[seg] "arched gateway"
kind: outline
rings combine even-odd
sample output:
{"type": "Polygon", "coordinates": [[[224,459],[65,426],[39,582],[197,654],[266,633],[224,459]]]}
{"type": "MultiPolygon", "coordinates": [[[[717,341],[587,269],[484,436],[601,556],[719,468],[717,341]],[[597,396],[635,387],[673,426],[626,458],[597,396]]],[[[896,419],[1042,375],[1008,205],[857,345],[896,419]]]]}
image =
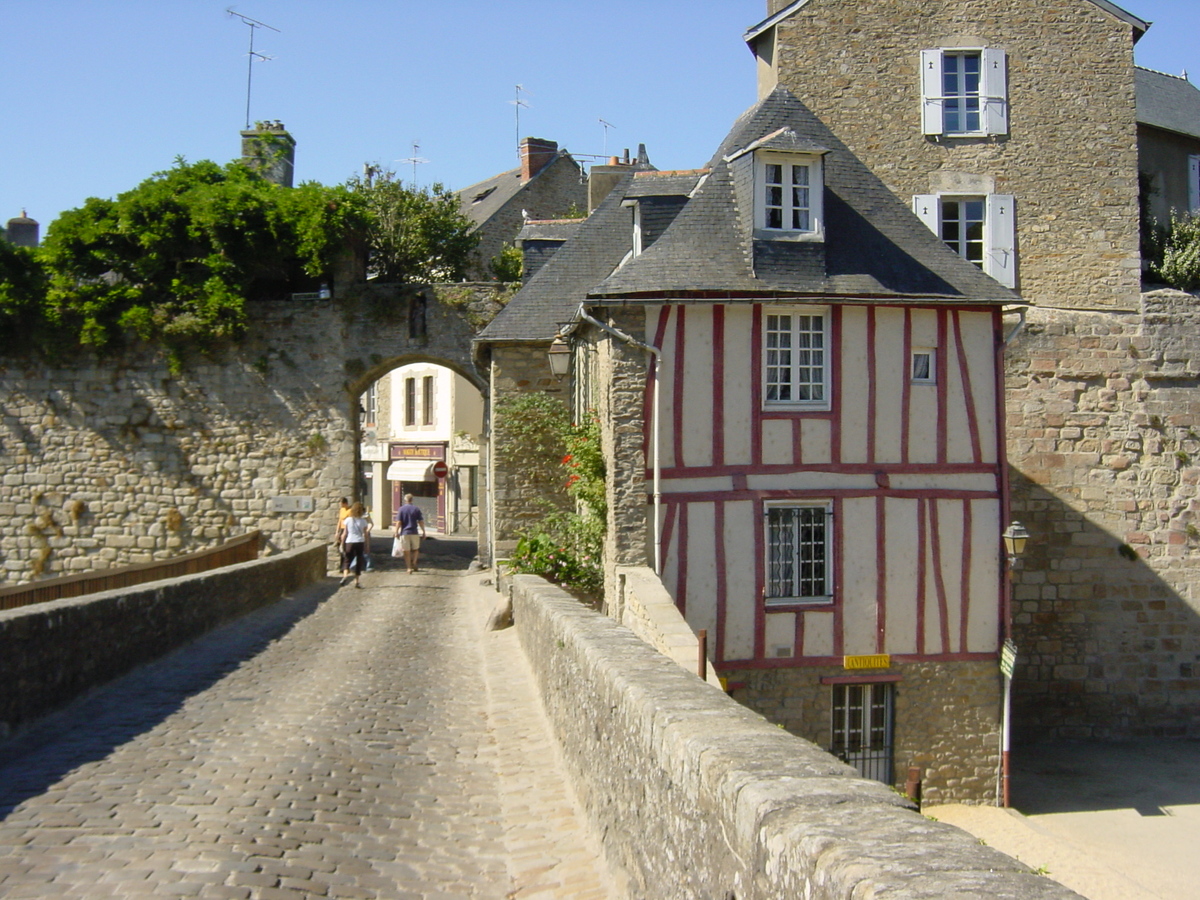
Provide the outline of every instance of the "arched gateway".
{"type": "Polygon", "coordinates": [[[448,368],[482,390],[485,383],[471,360],[471,339],[500,306],[499,286],[463,284],[421,288],[366,285],[329,300],[251,303],[248,337],[218,359],[190,360],[181,373],[173,374],[160,354],[145,350],[100,360],[88,356],[53,366],[35,360],[0,357],[0,547],[1,583],[159,559],[198,550],[257,528],[269,552],[333,538],[338,497],[354,493],[360,445],[359,396],[382,374],[409,362],[430,362],[448,368]]]}

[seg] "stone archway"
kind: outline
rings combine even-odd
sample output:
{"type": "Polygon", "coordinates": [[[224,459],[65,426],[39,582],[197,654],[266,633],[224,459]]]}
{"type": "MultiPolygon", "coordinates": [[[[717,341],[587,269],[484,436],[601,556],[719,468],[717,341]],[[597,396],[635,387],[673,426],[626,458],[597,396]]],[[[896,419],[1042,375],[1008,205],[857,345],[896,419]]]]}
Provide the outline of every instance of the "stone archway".
{"type": "Polygon", "coordinates": [[[254,302],[249,305],[250,329],[247,338],[218,359],[194,359],[180,373],[171,372],[161,355],[147,348],[104,360],[82,357],[54,367],[36,359],[0,359],[0,510],[0,584],[165,558],[205,548],[249,531],[261,530],[268,552],[332,540],[338,499],[352,483],[358,441],[349,399],[371,374],[405,358],[437,362],[482,387],[471,357],[471,341],[504,299],[498,285],[454,285],[419,288],[361,285],[329,301],[254,302]]]}

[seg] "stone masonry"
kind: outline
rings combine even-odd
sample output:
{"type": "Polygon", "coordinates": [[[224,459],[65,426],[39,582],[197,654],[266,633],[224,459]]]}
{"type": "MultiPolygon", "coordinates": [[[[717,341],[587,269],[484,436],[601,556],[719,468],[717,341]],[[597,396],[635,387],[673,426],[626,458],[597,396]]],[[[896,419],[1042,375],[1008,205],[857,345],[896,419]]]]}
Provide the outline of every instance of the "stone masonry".
{"type": "Polygon", "coordinates": [[[1163,289],[1143,296],[1141,315],[1032,310],[1026,327],[1007,349],[1007,421],[1012,469],[1012,513],[1033,535],[1015,576],[1014,629],[1020,652],[1015,682],[1014,712],[1018,738],[1083,738],[1145,734],[1200,735],[1200,508],[1200,345],[1196,296],[1163,289]]]}
{"type": "Polygon", "coordinates": [[[822,119],[906,204],[914,195],[939,192],[1015,194],[1019,291],[1034,304],[1091,309],[1136,309],[1140,278],[1133,46],[1129,27],[1093,3],[1076,0],[886,0],[864,4],[838,0],[811,0],[779,24],[775,69],[781,82],[822,119]],[[1006,50],[1008,61],[1009,135],[989,137],[936,139],[922,134],[919,65],[922,49],[987,46],[1006,50]]]}
{"type": "MultiPolygon", "coordinates": [[[[995,801],[1000,758],[1000,672],[994,661],[970,662],[894,664],[888,672],[902,678],[896,685],[893,784],[904,785],[909,766],[921,768],[923,801],[933,804],[967,801],[989,803],[995,801]]],[[[832,697],[830,686],[819,681],[823,677],[847,675],[842,667],[724,670],[735,699],[791,732],[823,747],[829,747],[832,697]]]]}
{"type": "Polygon", "coordinates": [[[35,578],[161,559],[211,546],[231,537],[260,528],[268,553],[332,539],[338,497],[353,493],[358,449],[358,396],[375,378],[400,365],[424,360],[446,365],[482,387],[469,353],[477,323],[495,312],[489,301],[498,286],[453,285],[444,297],[428,289],[398,290],[363,286],[332,301],[252,302],[250,335],[219,359],[194,359],[177,375],[152,351],[135,351],[101,361],[86,356],[55,367],[33,359],[0,359],[0,583],[26,582],[35,578]]]}

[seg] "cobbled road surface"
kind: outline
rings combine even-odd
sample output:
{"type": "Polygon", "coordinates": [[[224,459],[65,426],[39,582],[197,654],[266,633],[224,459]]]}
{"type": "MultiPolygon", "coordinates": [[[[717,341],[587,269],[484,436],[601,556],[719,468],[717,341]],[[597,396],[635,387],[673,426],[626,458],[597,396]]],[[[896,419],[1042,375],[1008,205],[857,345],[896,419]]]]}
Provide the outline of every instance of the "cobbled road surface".
{"type": "Polygon", "coordinates": [[[488,633],[482,627],[497,595],[465,567],[461,544],[428,541],[423,570],[411,576],[394,567],[364,574],[361,588],[319,585],[236,621],[88,696],[0,747],[0,898],[443,898],[571,898],[603,900],[619,895],[576,808],[514,631],[488,633]]]}

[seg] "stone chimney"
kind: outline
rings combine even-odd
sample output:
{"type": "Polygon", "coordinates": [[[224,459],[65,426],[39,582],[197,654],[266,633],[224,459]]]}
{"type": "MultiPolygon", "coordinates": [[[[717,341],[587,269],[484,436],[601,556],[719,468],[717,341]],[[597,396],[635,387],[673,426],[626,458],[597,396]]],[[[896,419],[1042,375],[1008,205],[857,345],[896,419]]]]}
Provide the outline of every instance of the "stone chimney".
{"type": "Polygon", "coordinates": [[[35,220],[27,217],[26,211],[22,209],[21,216],[8,220],[4,237],[14,245],[33,248],[38,246],[40,237],[40,224],[35,220]]]}
{"type": "Polygon", "coordinates": [[[621,157],[611,156],[607,165],[593,165],[590,169],[588,177],[588,210],[589,214],[600,205],[624,175],[632,171],[654,170],[654,166],[650,163],[644,143],[639,145],[637,158],[631,158],[628,148],[621,157]]]}
{"type": "Polygon", "coordinates": [[[243,163],[259,171],[267,180],[289,188],[293,186],[295,149],[296,142],[280,121],[259,121],[253,129],[241,131],[243,163]]]}
{"type": "Polygon", "coordinates": [[[526,183],[542,170],[547,165],[556,158],[558,151],[558,146],[556,142],[539,138],[527,137],[521,141],[520,148],[521,170],[521,182],[526,183]]]}

